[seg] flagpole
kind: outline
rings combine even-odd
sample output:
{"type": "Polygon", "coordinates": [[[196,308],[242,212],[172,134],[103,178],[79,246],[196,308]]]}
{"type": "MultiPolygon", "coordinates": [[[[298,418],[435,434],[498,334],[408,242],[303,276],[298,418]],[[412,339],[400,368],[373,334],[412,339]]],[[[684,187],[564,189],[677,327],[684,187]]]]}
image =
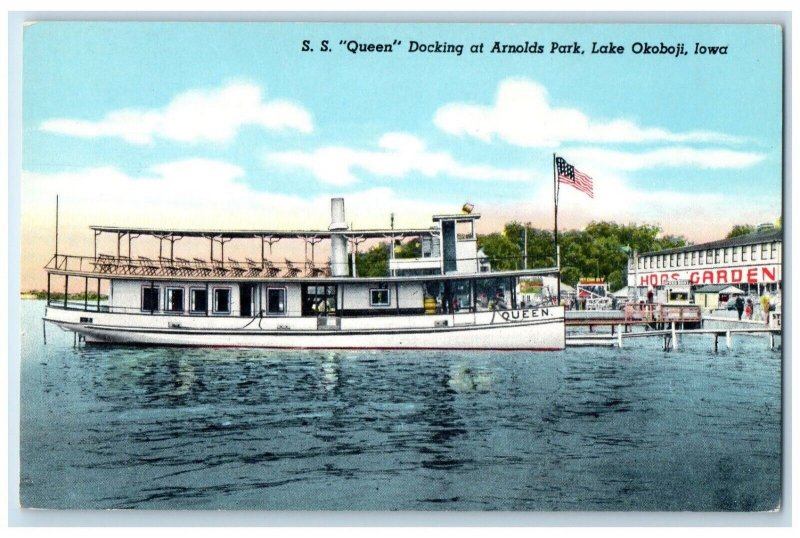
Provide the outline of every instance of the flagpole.
{"type": "Polygon", "coordinates": [[[560,282],[561,275],[560,274],[560,261],[558,239],[558,205],[559,187],[557,175],[556,154],[553,152],[553,165],[554,187],[554,236],[555,258],[556,267],[558,272],[557,279],[557,299],[556,304],[560,306],[560,293],[561,289],[560,282]]]}

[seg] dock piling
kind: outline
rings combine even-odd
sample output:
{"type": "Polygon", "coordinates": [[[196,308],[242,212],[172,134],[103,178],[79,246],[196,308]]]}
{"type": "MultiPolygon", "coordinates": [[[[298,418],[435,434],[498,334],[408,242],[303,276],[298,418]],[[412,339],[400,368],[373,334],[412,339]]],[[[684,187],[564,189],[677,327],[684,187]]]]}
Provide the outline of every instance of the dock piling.
{"type": "Polygon", "coordinates": [[[671,334],[672,340],[672,348],[673,350],[677,350],[679,345],[678,342],[678,338],[676,330],[676,325],[675,321],[672,321],[671,328],[672,336],[671,334]]]}
{"type": "Polygon", "coordinates": [[[732,335],[730,330],[729,330],[727,331],[726,332],[726,346],[729,351],[732,349],[732,335]]]}
{"type": "Polygon", "coordinates": [[[623,347],[623,327],[624,326],[620,325],[617,333],[618,343],[618,347],[621,348],[623,347]]]}

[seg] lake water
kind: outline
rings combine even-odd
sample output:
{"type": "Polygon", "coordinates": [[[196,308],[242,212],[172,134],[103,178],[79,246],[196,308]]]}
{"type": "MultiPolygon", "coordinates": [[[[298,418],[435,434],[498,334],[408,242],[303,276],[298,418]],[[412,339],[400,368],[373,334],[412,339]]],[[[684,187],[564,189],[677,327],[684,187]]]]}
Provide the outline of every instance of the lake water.
{"type": "Polygon", "coordinates": [[[94,346],[73,347],[73,335],[48,325],[46,347],[42,340],[43,301],[22,301],[21,428],[21,503],[27,507],[58,508],[384,510],[569,510],[752,511],[778,508],[781,489],[781,352],[769,350],[765,336],[734,338],[734,350],[714,353],[712,337],[685,337],[678,352],[663,352],[660,339],[637,339],[624,348],[582,348],[553,353],[371,352],[297,352],[230,349],[195,349],[94,346]]]}

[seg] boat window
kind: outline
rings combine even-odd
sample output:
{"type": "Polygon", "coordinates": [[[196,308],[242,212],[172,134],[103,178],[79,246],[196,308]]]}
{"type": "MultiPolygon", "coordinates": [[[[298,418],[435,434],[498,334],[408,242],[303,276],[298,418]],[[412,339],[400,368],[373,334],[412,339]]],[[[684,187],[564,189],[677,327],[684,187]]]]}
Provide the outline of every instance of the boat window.
{"type": "Polygon", "coordinates": [[[144,311],[159,311],[159,287],[142,287],[142,304],[141,309],[144,311]]]}
{"type": "Polygon", "coordinates": [[[167,288],[165,291],[165,310],[172,312],[183,312],[184,308],[184,290],[181,288],[167,288]]]}
{"type": "Polygon", "coordinates": [[[214,313],[230,313],[231,310],[230,305],[230,288],[214,288],[214,313]]]}
{"type": "Polygon", "coordinates": [[[301,292],[302,308],[302,315],[307,316],[312,316],[322,314],[334,315],[337,310],[337,289],[335,285],[304,285],[301,292]]]}
{"type": "MultiPolygon", "coordinates": [[[[506,278],[496,278],[494,279],[480,279],[476,280],[474,285],[477,310],[490,310],[494,309],[503,310],[512,308],[511,300],[512,296],[511,281],[506,278]]],[[[457,297],[459,290],[457,289],[457,297]]],[[[466,290],[461,291],[466,292],[466,290]]]]}
{"type": "Polygon", "coordinates": [[[190,289],[190,312],[195,313],[203,313],[207,311],[207,290],[198,288],[196,289],[190,289]]]}
{"type": "Polygon", "coordinates": [[[475,238],[474,233],[474,228],[472,219],[467,221],[457,221],[456,226],[456,234],[458,240],[471,240],[475,238]]]}
{"type": "Polygon", "coordinates": [[[370,306],[390,306],[390,293],[388,289],[384,288],[372,288],[369,290],[370,294],[370,306]]]}
{"type": "Polygon", "coordinates": [[[269,315],[286,314],[286,290],[283,288],[267,288],[267,311],[269,315]]]}

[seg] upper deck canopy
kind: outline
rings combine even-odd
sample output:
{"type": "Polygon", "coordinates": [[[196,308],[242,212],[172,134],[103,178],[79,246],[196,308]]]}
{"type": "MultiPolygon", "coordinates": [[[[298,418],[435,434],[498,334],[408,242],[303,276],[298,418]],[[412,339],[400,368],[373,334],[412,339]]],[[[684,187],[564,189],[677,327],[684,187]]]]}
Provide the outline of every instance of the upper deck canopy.
{"type": "Polygon", "coordinates": [[[439,232],[438,228],[410,229],[360,229],[338,231],[318,230],[198,230],[159,228],[135,228],[104,226],[89,226],[96,233],[111,233],[125,235],[148,235],[156,237],[190,237],[235,239],[256,238],[306,238],[325,239],[335,236],[356,237],[360,239],[381,238],[394,238],[416,237],[428,235],[437,235],[439,232]]]}

